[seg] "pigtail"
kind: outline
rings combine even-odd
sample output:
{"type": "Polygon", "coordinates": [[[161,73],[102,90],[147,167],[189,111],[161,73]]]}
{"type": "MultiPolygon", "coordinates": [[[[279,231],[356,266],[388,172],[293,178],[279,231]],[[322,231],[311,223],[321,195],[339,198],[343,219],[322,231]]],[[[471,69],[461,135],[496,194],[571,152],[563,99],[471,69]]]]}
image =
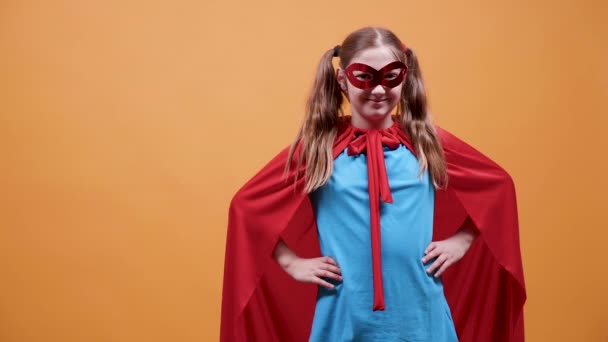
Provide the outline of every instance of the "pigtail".
{"type": "Polygon", "coordinates": [[[401,124],[404,128],[414,144],[418,155],[421,168],[421,172],[428,169],[431,175],[435,188],[445,188],[448,182],[447,171],[443,150],[432,121],[431,115],[428,111],[426,93],[418,60],[413,50],[406,48],[405,53],[408,69],[405,83],[402,89],[402,94],[398,109],[401,114],[401,124]]]}
{"type": "Polygon", "coordinates": [[[304,120],[290,148],[284,174],[288,174],[291,162],[296,150],[298,150],[296,170],[294,178],[294,185],[298,178],[301,165],[305,162],[305,183],[303,193],[309,193],[326,183],[331,175],[333,167],[333,143],[336,137],[339,117],[343,115],[341,108],[343,99],[332,62],[334,55],[338,53],[340,49],[334,48],[325,52],[321,58],[317,70],[315,79],[306,104],[306,110],[304,120]]]}

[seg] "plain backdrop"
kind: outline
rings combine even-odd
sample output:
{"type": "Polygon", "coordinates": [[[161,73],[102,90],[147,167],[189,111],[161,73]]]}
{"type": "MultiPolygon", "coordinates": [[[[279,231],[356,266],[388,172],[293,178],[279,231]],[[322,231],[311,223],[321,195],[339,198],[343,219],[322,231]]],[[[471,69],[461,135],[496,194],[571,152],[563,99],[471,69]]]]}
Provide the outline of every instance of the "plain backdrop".
{"type": "Polygon", "coordinates": [[[235,191],[293,138],[303,116],[304,105],[321,54],[341,42],[349,32],[366,25],[383,25],[398,34],[419,56],[432,112],[436,122],[505,167],[515,181],[518,198],[522,252],[529,299],[525,308],[527,341],[608,341],[607,196],[606,126],[608,122],[608,44],[608,5],[605,0],[461,1],[211,1],[163,0],[55,1],[3,0],[0,4],[0,341],[5,342],[147,341],[218,341],[222,279],[228,205],[235,191]]]}

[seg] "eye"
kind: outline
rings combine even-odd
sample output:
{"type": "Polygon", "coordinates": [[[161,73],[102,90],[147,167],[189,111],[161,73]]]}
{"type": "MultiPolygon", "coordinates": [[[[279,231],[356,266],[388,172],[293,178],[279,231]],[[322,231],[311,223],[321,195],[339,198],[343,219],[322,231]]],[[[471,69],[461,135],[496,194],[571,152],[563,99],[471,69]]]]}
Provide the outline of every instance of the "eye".
{"type": "Polygon", "coordinates": [[[385,74],[385,79],[390,80],[396,79],[399,75],[399,72],[398,72],[392,71],[394,72],[391,72],[387,74],[385,74]]]}
{"type": "Polygon", "coordinates": [[[369,73],[363,72],[357,72],[359,73],[354,73],[354,75],[358,80],[365,81],[369,81],[373,79],[373,75],[369,73]]]}

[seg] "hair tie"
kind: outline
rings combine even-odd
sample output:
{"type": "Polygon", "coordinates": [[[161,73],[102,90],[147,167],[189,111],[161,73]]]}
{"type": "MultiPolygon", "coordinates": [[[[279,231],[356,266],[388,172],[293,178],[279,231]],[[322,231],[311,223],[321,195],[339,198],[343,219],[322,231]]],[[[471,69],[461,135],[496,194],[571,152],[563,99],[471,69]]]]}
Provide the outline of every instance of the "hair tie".
{"type": "Polygon", "coordinates": [[[339,55],[340,49],[340,45],[336,45],[333,50],[333,57],[338,57],[339,55]]]}

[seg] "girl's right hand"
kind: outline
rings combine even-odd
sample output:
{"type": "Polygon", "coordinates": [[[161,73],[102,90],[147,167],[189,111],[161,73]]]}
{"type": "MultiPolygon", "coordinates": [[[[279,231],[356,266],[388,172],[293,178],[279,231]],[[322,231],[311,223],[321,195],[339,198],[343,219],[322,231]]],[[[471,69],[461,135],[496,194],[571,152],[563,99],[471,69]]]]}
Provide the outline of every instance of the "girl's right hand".
{"type": "Polygon", "coordinates": [[[324,256],[326,257],[308,258],[296,258],[283,268],[288,274],[298,281],[306,283],[312,283],[320,285],[329,289],[333,289],[335,286],[320,277],[324,277],[342,281],[341,271],[336,262],[330,257],[324,256]]]}

